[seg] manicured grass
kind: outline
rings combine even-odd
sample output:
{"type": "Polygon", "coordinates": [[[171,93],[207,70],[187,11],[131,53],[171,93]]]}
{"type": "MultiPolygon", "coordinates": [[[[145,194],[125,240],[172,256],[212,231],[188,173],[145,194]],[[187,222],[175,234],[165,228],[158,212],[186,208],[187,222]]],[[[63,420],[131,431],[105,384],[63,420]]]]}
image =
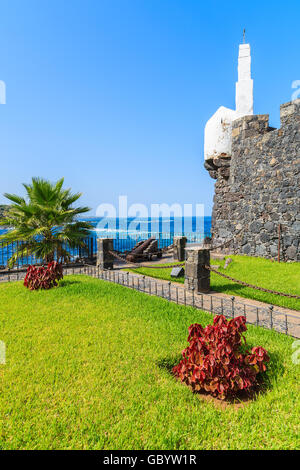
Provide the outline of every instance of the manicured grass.
{"type": "MultiPolygon", "coordinates": [[[[211,264],[216,265],[220,265],[220,271],[234,278],[247,282],[251,284],[285,293],[300,295],[300,263],[280,263],[260,258],[232,255],[231,257],[233,261],[225,271],[223,268],[225,260],[211,260],[211,264]]],[[[211,273],[211,289],[218,292],[223,292],[227,294],[239,296],[297,310],[300,310],[300,300],[284,297],[263,292],[237,284],[214,273],[211,273]]],[[[174,280],[170,275],[172,269],[154,269],[140,268],[133,271],[160,279],[174,280]]],[[[176,279],[177,282],[184,282],[184,278],[176,279]]]]}
{"type": "Polygon", "coordinates": [[[7,364],[0,366],[0,414],[1,418],[0,449],[288,449],[299,448],[299,366],[292,363],[293,339],[277,333],[250,326],[246,336],[250,346],[261,345],[269,351],[271,358],[267,379],[267,391],[245,407],[237,409],[229,407],[223,410],[191,393],[189,389],[174,379],[169,370],[179,359],[181,350],[186,346],[188,325],[196,321],[205,325],[213,319],[211,315],[103,281],[82,276],[68,276],[59,288],[48,291],[30,292],[19,283],[0,284],[1,326],[0,339],[6,342],[7,350],[7,364]]]}

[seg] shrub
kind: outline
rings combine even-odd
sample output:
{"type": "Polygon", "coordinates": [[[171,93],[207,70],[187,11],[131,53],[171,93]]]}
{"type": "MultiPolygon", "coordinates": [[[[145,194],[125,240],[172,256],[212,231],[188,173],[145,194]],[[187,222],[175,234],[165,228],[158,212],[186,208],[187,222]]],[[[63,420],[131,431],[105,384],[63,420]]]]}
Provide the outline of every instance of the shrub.
{"type": "Polygon", "coordinates": [[[63,269],[61,264],[55,261],[48,263],[47,268],[43,267],[29,266],[24,280],[24,286],[32,290],[45,289],[49,289],[58,285],[58,281],[63,278],[63,269]]]}
{"type": "Polygon", "coordinates": [[[242,390],[249,392],[254,390],[258,384],[257,379],[258,374],[265,371],[269,357],[265,349],[261,347],[254,347],[249,353],[246,341],[242,333],[247,330],[245,316],[240,316],[228,321],[222,314],[214,318],[213,325],[209,325],[204,328],[199,324],[194,324],[189,327],[188,346],[182,353],[183,358],[178,365],[173,368],[173,374],[183,382],[192,387],[193,391],[205,391],[216,397],[223,399],[236,396],[242,390]]]}

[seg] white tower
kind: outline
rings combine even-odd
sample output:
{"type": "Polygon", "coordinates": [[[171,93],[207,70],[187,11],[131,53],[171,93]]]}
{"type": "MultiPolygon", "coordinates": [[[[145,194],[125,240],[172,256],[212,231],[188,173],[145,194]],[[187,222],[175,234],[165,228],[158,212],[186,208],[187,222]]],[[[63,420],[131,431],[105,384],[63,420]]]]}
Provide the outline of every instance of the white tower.
{"type": "Polygon", "coordinates": [[[241,44],[239,47],[238,70],[238,81],[236,84],[236,107],[237,117],[241,117],[247,115],[253,115],[253,81],[251,78],[251,63],[250,44],[241,44]]]}
{"type": "Polygon", "coordinates": [[[253,81],[251,78],[251,65],[250,44],[241,44],[239,47],[238,70],[238,80],[236,83],[236,110],[234,110],[221,106],[209,120],[205,127],[205,135],[204,152],[205,160],[211,160],[220,156],[225,157],[231,157],[232,129],[232,122],[236,119],[246,115],[253,115],[253,81]]]}

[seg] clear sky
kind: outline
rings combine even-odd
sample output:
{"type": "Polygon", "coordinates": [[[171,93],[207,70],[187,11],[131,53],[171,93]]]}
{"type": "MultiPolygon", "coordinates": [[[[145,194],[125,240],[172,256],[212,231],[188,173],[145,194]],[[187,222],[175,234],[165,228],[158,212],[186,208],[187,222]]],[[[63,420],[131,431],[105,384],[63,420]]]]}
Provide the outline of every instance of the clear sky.
{"type": "Polygon", "coordinates": [[[300,1],[274,1],[126,0],[0,0],[0,77],[7,85],[7,105],[0,105],[0,203],[4,203],[3,192],[22,192],[21,183],[30,181],[33,175],[55,180],[64,175],[67,186],[84,193],[82,202],[95,209],[100,202],[116,203],[118,195],[127,195],[129,203],[204,203],[206,214],[211,212],[214,182],[203,168],[203,132],[205,123],[220,105],[234,107],[235,82],[237,78],[237,56],[243,28],[247,28],[247,42],[251,43],[255,113],[270,113],[272,126],[279,127],[279,105],[291,100],[293,80],[300,80],[299,41],[300,1]]]}

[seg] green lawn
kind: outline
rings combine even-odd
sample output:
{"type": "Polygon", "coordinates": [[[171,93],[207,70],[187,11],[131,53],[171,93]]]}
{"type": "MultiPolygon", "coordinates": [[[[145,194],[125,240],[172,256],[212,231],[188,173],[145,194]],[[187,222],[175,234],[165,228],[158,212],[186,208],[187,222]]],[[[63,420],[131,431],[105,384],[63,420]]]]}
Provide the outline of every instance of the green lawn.
{"type": "MultiPolygon", "coordinates": [[[[211,265],[220,265],[220,271],[232,277],[258,286],[285,293],[300,295],[300,263],[282,263],[274,262],[265,259],[245,256],[231,255],[233,261],[225,271],[223,268],[225,260],[211,260],[211,265]]],[[[243,286],[221,277],[214,273],[211,273],[211,289],[215,291],[256,300],[296,310],[300,310],[300,300],[280,296],[267,293],[243,286]]],[[[133,271],[160,279],[174,280],[170,275],[172,269],[158,269],[140,268],[133,271]]],[[[184,277],[176,281],[184,283],[184,277]]]]}
{"type": "Polygon", "coordinates": [[[223,410],[191,393],[187,387],[176,381],[170,373],[170,368],[178,361],[180,353],[186,344],[188,326],[195,321],[206,324],[212,320],[211,315],[103,281],[82,276],[68,276],[57,290],[30,292],[19,283],[0,284],[0,339],[7,344],[7,363],[0,366],[0,449],[269,449],[286,449],[299,448],[299,378],[300,366],[292,363],[293,339],[277,333],[250,326],[246,336],[250,346],[261,345],[269,351],[271,360],[267,377],[268,390],[255,401],[243,408],[235,409],[231,406],[223,410]]]}

